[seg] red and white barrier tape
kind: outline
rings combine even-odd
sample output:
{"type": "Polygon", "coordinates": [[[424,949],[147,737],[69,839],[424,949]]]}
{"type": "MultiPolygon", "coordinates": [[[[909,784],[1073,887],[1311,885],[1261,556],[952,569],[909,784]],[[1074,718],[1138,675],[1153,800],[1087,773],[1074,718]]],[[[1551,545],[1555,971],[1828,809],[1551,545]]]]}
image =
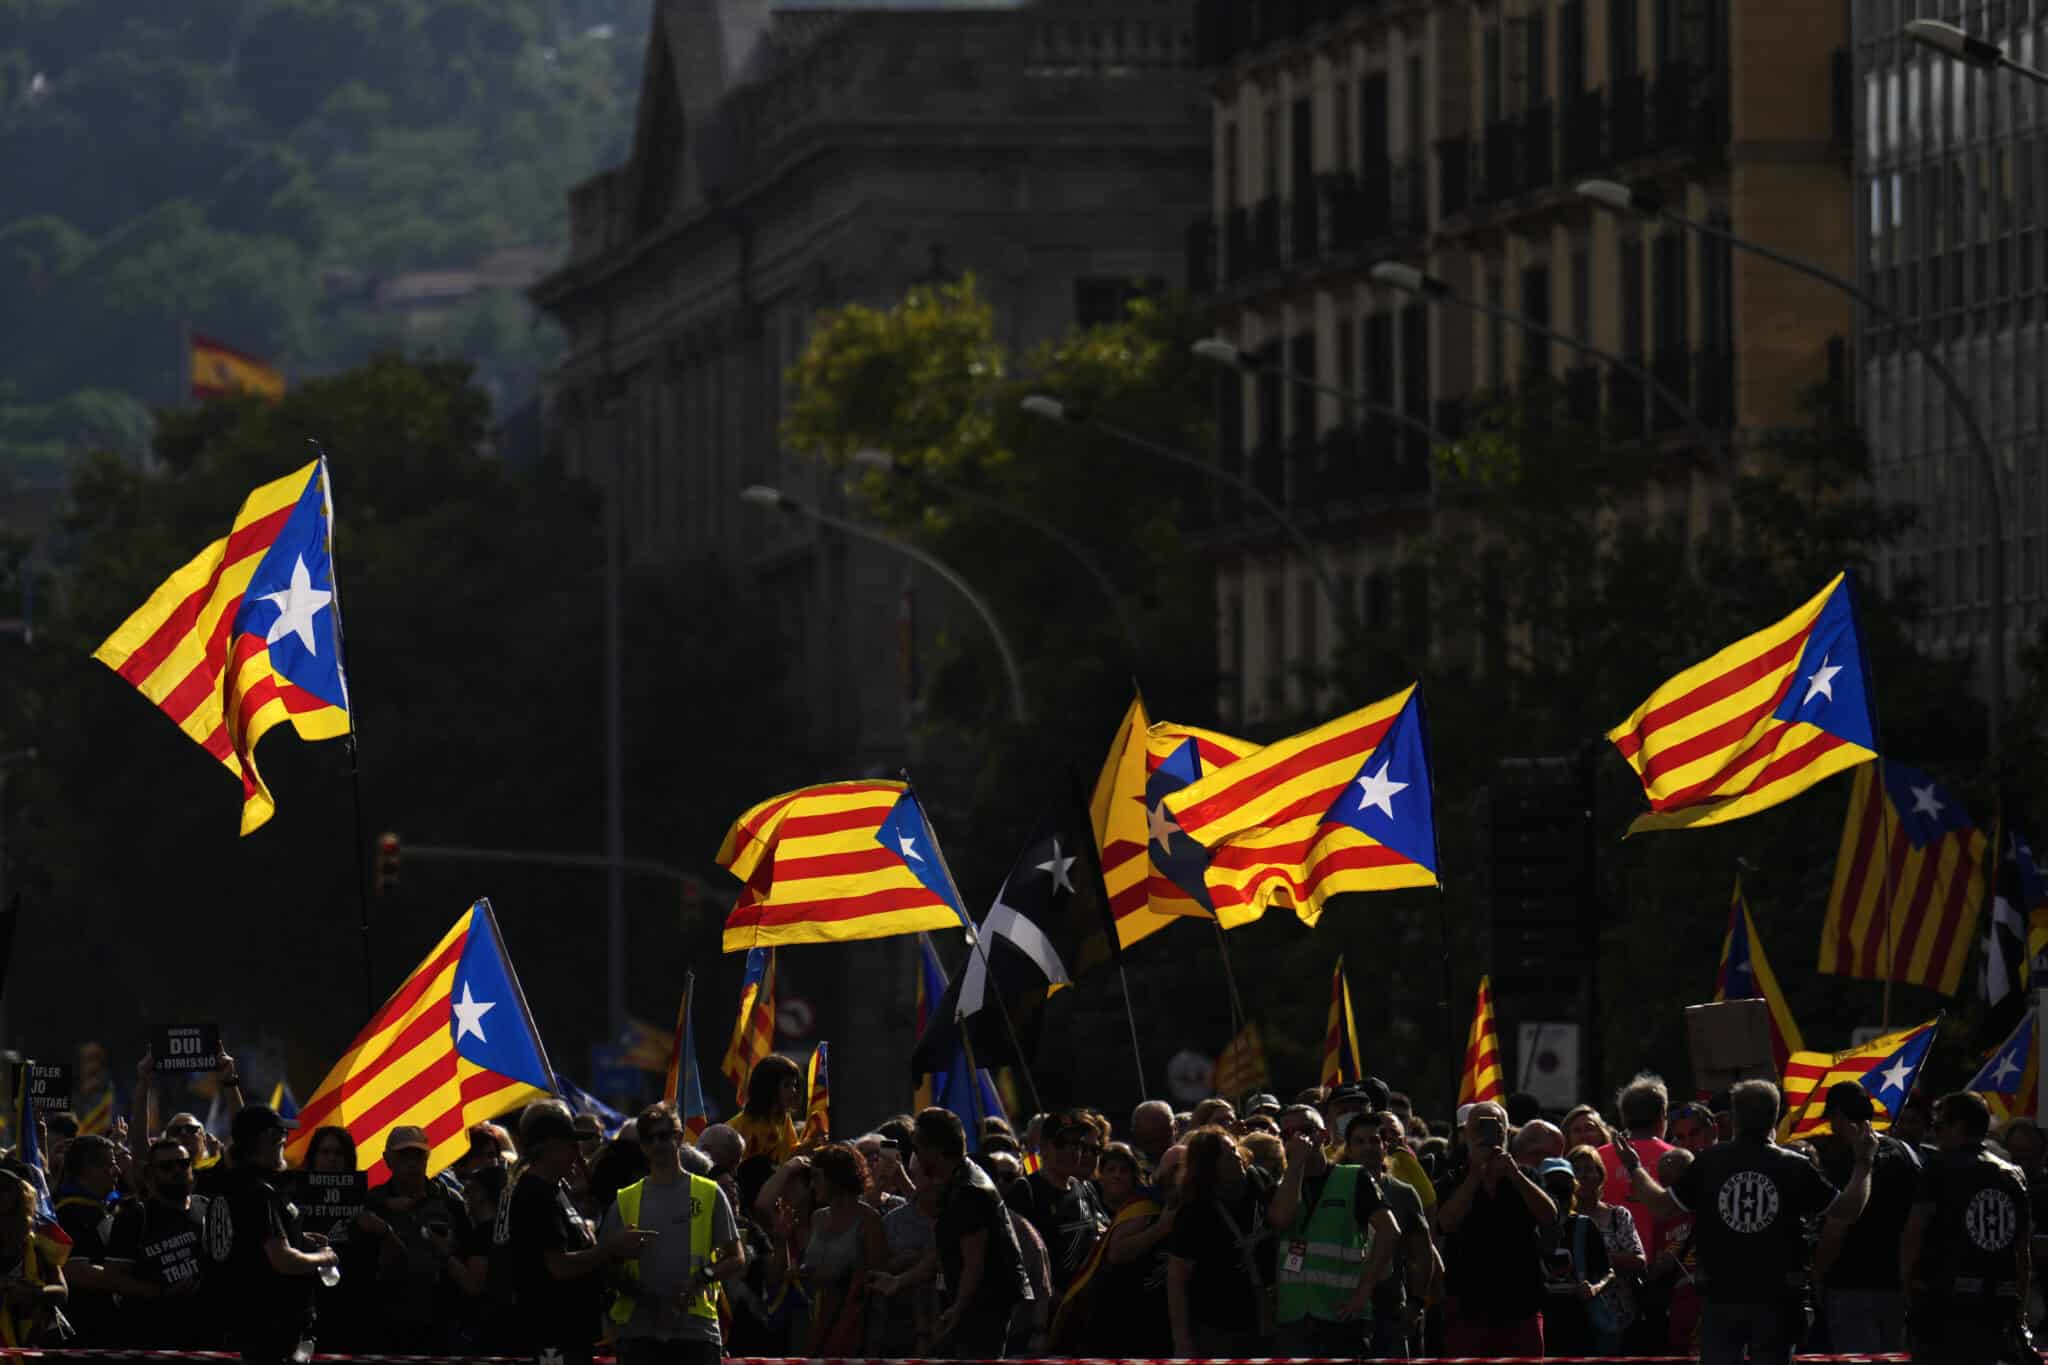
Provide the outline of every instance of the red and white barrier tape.
{"type": "MultiPolygon", "coordinates": [[[[1015,1357],[1002,1361],[957,1362],[938,1358],[839,1358],[829,1358],[837,1365],[1368,1365],[1375,1357],[1150,1358],[1056,1357],[1015,1357]]],[[[0,1360],[97,1361],[119,1362],[192,1361],[239,1362],[240,1352],[185,1350],[0,1348],[0,1360]]],[[[1561,1365],[1692,1365],[1694,1356],[1615,1357],[1412,1357],[1405,1365],[1561,1365]]],[[[321,1352],[314,1359],[321,1362],[355,1362],[359,1365],[532,1365],[534,1356],[456,1356],[404,1354],[333,1354],[321,1352]]],[[[1813,1354],[1794,1357],[1802,1365],[1871,1365],[1876,1362],[1908,1362],[1906,1354],[1813,1354]]],[[[819,1365],[819,1358],[789,1357],[727,1357],[728,1365],[819,1365]]],[[[613,1356],[598,1356],[593,1365],[614,1365],[613,1356]]]]}

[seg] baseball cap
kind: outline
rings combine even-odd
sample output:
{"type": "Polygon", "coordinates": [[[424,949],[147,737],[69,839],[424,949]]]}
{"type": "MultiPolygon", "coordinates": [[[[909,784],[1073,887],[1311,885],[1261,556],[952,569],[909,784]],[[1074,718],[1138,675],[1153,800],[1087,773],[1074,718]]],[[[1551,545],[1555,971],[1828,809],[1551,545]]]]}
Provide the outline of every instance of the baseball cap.
{"type": "Polygon", "coordinates": [[[1388,1108],[1391,1094],[1391,1090],[1386,1082],[1375,1076],[1364,1076],[1357,1084],[1358,1089],[1362,1092],[1370,1109],[1376,1111],[1388,1108]]]}
{"type": "Polygon", "coordinates": [[[234,1145],[246,1147],[270,1132],[288,1133],[293,1126],[281,1117],[275,1109],[267,1105],[249,1105],[236,1112],[231,1127],[231,1140],[234,1145]]]}
{"type": "Polygon", "coordinates": [[[1283,1109],[1275,1095],[1261,1092],[1248,1097],[1241,1112],[1246,1117],[1263,1112],[1277,1115],[1283,1109]]]}
{"type": "Polygon", "coordinates": [[[577,1141],[578,1135],[572,1119],[555,1108],[540,1108],[523,1116],[520,1128],[520,1138],[525,1147],[530,1150],[546,1142],[556,1140],[577,1141]]]}
{"type": "Polygon", "coordinates": [[[595,1116],[590,1114],[575,1114],[572,1120],[573,1126],[579,1140],[600,1140],[603,1135],[601,1126],[595,1116]]]}
{"type": "Polygon", "coordinates": [[[1873,1118],[1875,1110],[1872,1098],[1860,1083],[1845,1080],[1829,1087],[1823,1113],[1829,1116],[1839,1115],[1853,1119],[1866,1120],[1873,1118]]]}
{"type": "Polygon", "coordinates": [[[1360,1083],[1352,1082],[1338,1085],[1332,1089],[1326,1102],[1327,1106],[1333,1108],[1351,1106],[1370,1106],[1370,1095],[1360,1083]]]}
{"type": "Polygon", "coordinates": [[[1536,1166],[1533,1173],[1540,1182],[1554,1175],[1560,1175],[1576,1181],[1578,1175],[1569,1161],[1561,1157],[1551,1157],[1544,1160],[1536,1166]]]}
{"type": "Polygon", "coordinates": [[[432,1147],[424,1128],[413,1125],[396,1125],[390,1130],[385,1143],[385,1152],[412,1150],[431,1153],[432,1147]]]}

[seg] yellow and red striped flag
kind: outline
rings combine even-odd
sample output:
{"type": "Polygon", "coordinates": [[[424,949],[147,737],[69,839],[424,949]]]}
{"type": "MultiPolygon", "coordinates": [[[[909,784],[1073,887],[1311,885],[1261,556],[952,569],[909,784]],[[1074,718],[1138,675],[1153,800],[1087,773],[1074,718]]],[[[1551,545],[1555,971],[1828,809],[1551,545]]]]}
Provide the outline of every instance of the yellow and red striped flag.
{"type": "Polygon", "coordinates": [[[845,781],[804,788],[763,801],[743,813],[725,836],[716,861],[747,885],[725,926],[723,950],[730,952],[795,943],[838,942],[965,927],[969,921],[916,795],[901,781],[845,781]]]}
{"type": "Polygon", "coordinates": [[[777,1027],[775,985],[775,949],[754,948],[748,952],[734,1030],[722,1063],[723,1076],[735,1089],[737,1104],[743,1108],[746,1100],[746,1080],[754,1064],[773,1051],[777,1027]]]}
{"type": "Polygon", "coordinates": [[[1206,887],[1224,927],[1256,917],[1272,904],[1291,906],[1304,922],[1314,924],[1329,896],[1339,893],[1437,885],[1435,836],[1424,716],[1419,688],[1412,685],[1401,693],[1260,750],[1166,797],[1165,807],[1185,834],[1209,852],[1206,887]]]}
{"type": "Polygon", "coordinates": [[[2029,1007],[2000,1044],[1987,1054],[1977,1073],[1964,1088],[1983,1096],[1996,1121],[2002,1122],[2014,1117],[2033,1118],[2038,1111],[2039,1093],[2039,1065],[2034,1045],[2037,1023],[2035,1010],[2029,1007]]]}
{"type": "Polygon", "coordinates": [[[1954,995],[1972,947],[1985,886],[1983,863],[1988,841],[1952,794],[1917,771],[1889,760],[1858,771],[1846,815],[1820,948],[1819,971],[1864,979],[1910,982],[1954,995]]]}
{"type": "Polygon", "coordinates": [[[1838,575],[1822,591],[1786,618],[1729,646],[1659,686],[1641,706],[1607,735],[1640,779],[1652,809],[1634,819],[1629,832],[1710,825],[1748,815],[1789,799],[1827,776],[1875,757],[1874,727],[1866,694],[1866,673],[1847,575],[1838,575]]]}
{"type": "Polygon", "coordinates": [[[807,1099],[806,1116],[801,1139],[806,1144],[830,1140],[830,1092],[828,1070],[828,1043],[821,1041],[814,1048],[807,1070],[807,1099]]]}
{"type": "Polygon", "coordinates": [[[1201,890],[1206,861],[1198,847],[1177,831],[1160,806],[1165,797],[1200,777],[1256,752],[1259,746],[1231,736],[1170,722],[1148,723],[1142,698],[1134,698],[1117,732],[1091,797],[1090,812],[1110,905],[1121,945],[1126,947],[1183,917],[1207,917],[1211,912],[1193,893],[1201,890]]]}
{"type": "Polygon", "coordinates": [[[1236,1104],[1242,1102],[1247,1095],[1270,1085],[1270,1070],[1256,1020],[1247,1020],[1242,1030],[1227,1043],[1213,1070],[1212,1090],[1236,1104]]]}
{"type": "Polygon", "coordinates": [[[1500,1100],[1504,1091],[1497,1033],[1491,1000],[1489,978],[1482,975],[1478,987],[1474,1016],[1468,1035],[1468,1044],[1458,1089],[1457,1104],[1461,1106],[1485,1100],[1500,1100]]]}
{"type": "Polygon", "coordinates": [[[677,1107],[688,1138],[693,1143],[709,1124],[709,1113],[704,1097],[700,1070],[695,1048],[692,1014],[695,993],[693,972],[686,972],[664,1089],[664,1099],[677,1107]]]}
{"type": "Polygon", "coordinates": [[[371,1019],[298,1113],[299,1125],[286,1148],[295,1166],[302,1163],[316,1130],[327,1125],[345,1127],[356,1145],[359,1168],[369,1171],[373,1187],[389,1176],[382,1157],[386,1138],[395,1125],[423,1126],[431,1146],[428,1175],[446,1168],[468,1151],[467,1127],[521,1107],[556,1091],[555,1080],[486,899],[467,910],[371,1019]]]}
{"type": "Polygon", "coordinates": [[[1714,1002],[1754,998],[1765,1000],[1770,1017],[1775,1065],[1782,1076],[1792,1055],[1803,1050],[1803,1040],[1767,956],[1743,894],[1739,875],[1733,893],[1728,927],[1724,936],[1714,1002]]]}
{"type": "Polygon", "coordinates": [[[1875,1103],[1874,1129],[1887,1129],[1914,1084],[1934,1041],[1938,1018],[1915,1027],[1898,1031],[1832,1055],[1795,1053],[1781,1091],[1784,1106],[1779,1131],[1780,1142],[1809,1135],[1824,1127],[1827,1090],[1842,1081],[1859,1083],[1875,1103]],[[1815,1065],[1815,1056],[1827,1058],[1825,1066],[1815,1065]]]}
{"type": "Polygon", "coordinates": [[[1359,1080],[1363,1074],[1355,1018],[1341,954],[1333,971],[1330,1004],[1319,1084],[1328,1089],[1346,1080],[1359,1080]],[[1347,1055],[1350,1063],[1348,1070],[1345,1064],[1347,1055]]]}
{"type": "Polygon", "coordinates": [[[320,459],[253,491],[243,503],[227,536],[212,543],[164,582],[94,653],[242,781],[241,833],[248,834],[271,818],[276,806],[253,758],[255,746],[268,731],[287,720],[303,740],[336,738],[350,733],[347,685],[341,657],[331,553],[331,503],[325,461],[320,459]]]}
{"type": "Polygon", "coordinates": [[[190,336],[190,388],[192,397],[202,399],[218,397],[233,393],[250,393],[276,402],[286,391],[285,375],[275,365],[209,337],[195,333],[190,336]]]}

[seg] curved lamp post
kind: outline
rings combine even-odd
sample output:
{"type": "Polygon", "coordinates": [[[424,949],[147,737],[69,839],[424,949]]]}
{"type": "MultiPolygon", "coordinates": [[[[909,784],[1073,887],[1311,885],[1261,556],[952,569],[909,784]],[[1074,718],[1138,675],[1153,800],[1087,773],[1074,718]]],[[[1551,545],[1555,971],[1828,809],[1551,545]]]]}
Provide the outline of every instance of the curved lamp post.
{"type": "Polygon", "coordinates": [[[1941,385],[1981,465],[1991,535],[1990,646],[1988,739],[1993,766],[2001,763],[2002,712],[2006,695],[2006,573],[2004,515],[2000,469],[1970,400],[1949,368],[1902,318],[1855,283],[1824,268],[1737,235],[1729,230],[1676,213],[1657,198],[1612,181],[1589,180],[1577,185],[1578,193],[1595,203],[1618,212],[1662,220],[1751,253],[1830,286],[1854,299],[1911,347],[1941,385]]]}
{"type": "Polygon", "coordinates": [[[1282,365],[1262,363],[1246,356],[1239,347],[1223,338],[1211,337],[1197,340],[1190,349],[1199,357],[1249,375],[1272,374],[1291,384],[1339,399],[1367,412],[1385,417],[1422,435],[1436,444],[1453,444],[1450,438],[1428,421],[1341,387],[1324,383],[1282,365]]]}
{"type": "MultiPolygon", "coordinates": [[[[943,486],[945,496],[1031,529],[1058,545],[1082,568],[1101,590],[1115,614],[1130,658],[1135,660],[1139,654],[1136,631],[1125,600],[1099,562],[1076,540],[1054,524],[999,499],[948,484],[943,486]]],[[[913,477],[885,451],[866,447],[853,453],[852,462],[862,468],[894,477],[913,477]]]]}
{"type": "Polygon", "coordinates": [[[1069,413],[1062,401],[1040,393],[1025,397],[1021,404],[1024,411],[1056,422],[1076,424],[1153,455],[1190,468],[1233,487],[1255,500],[1271,515],[1298,548],[1315,577],[1337,621],[1348,627],[1356,623],[1356,616],[1336,586],[1322,560],[1303,530],[1255,483],[1185,451],[1161,444],[1128,430],[1097,419],[1069,413]]]}
{"type": "Polygon", "coordinates": [[[2012,59],[2000,45],[1973,36],[1954,25],[1933,19],[1913,19],[1903,26],[1904,37],[1969,66],[1987,70],[2008,69],[2037,84],[2048,85],[2048,74],[2012,59]]]}
{"type": "Polygon", "coordinates": [[[1018,663],[1006,632],[985,600],[950,566],[924,550],[860,524],[824,512],[771,486],[751,485],[738,494],[744,502],[802,516],[853,537],[894,551],[923,564],[955,588],[971,605],[990,631],[1006,672],[1014,721],[1021,725],[1028,721],[1025,689],[1018,663]]]}
{"type": "Polygon", "coordinates": [[[1370,268],[1369,277],[1376,283],[1402,291],[1429,301],[1447,302],[1499,320],[1618,369],[1644,385],[1685,420],[1703,451],[1725,450],[1725,444],[1714,440],[1696,410],[1688,402],[1644,368],[1622,357],[1489,302],[1460,295],[1446,281],[1399,262],[1383,262],[1370,268]]]}

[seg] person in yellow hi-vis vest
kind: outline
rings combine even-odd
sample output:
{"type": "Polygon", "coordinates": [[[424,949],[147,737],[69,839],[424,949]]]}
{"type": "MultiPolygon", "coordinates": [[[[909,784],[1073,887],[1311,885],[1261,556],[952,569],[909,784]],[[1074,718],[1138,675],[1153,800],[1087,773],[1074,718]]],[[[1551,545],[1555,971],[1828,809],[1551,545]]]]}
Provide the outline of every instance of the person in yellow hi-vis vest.
{"type": "Polygon", "coordinates": [[[683,1127],[675,1107],[663,1101],[640,1112],[636,1135],[650,1167],[647,1179],[622,1188],[605,1216],[600,1241],[618,1229],[635,1228],[654,1234],[636,1257],[618,1263],[611,1278],[617,1295],[609,1314],[616,1330],[619,1365],[708,1365],[724,1355],[716,1302],[718,1282],[744,1273],[745,1257],[733,1211],[717,1182],[709,1177],[710,1160],[683,1143],[683,1127]]]}

